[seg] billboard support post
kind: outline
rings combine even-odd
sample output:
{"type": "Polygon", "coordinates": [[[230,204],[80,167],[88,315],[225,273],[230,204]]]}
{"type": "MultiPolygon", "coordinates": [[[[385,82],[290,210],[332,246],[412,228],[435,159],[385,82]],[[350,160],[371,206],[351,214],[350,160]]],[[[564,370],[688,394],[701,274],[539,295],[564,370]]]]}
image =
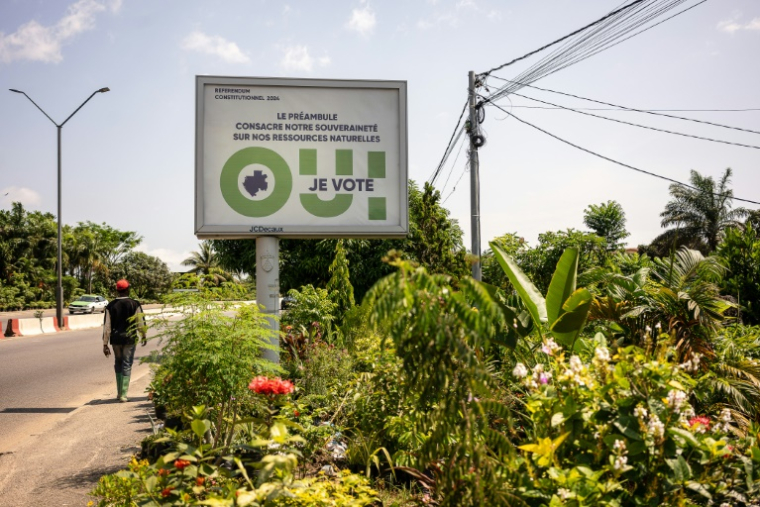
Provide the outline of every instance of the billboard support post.
{"type": "Polygon", "coordinates": [[[257,236],[256,241],[256,301],[265,315],[269,316],[267,320],[270,331],[269,341],[277,350],[264,349],[263,354],[264,358],[279,365],[279,321],[276,317],[279,311],[279,238],[271,236],[257,236]]]}
{"type": "Polygon", "coordinates": [[[196,76],[195,211],[195,233],[198,239],[256,239],[256,279],[257,301],[268,320],[269,339],[273,350],[263,350],[263,358],[279,363],[279,239],[352,238],[405,238],[409,232],[407,162],[407,86],[406,81],[309,79],[219,76],[196,76]]]}

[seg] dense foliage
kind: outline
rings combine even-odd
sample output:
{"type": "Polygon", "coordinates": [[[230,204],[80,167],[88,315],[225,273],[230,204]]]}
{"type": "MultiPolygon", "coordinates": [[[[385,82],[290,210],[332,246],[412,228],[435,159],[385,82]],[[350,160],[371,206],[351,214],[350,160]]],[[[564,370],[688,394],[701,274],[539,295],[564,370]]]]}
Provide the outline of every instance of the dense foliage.
{"type": "MultiPolygon", "coordinates": [[[[483,260],[484,283],[465,277],[457,230],[436,207],[438,195],[427,186],[413,209],[428,219],[413,226],[415,242],[361,257],[368,242],[337,241],[305,242],[285,254],[304,263],[299,275],[310,281],[289,289],[288,309],[281,314],[280,366],[262,361],[260,352],[268,347],[266,320],[254,307],[235,308],[219,303],[234,286],[212,278],[212,264],[184,277],[204,277],[200,292],[171,302],[187,310],[183,321],[161,321],[168,344],[150,387],[153,402],[167,413],[166,426],[144,442],[142,455],[121,472],[103,478],[94,492],[102,505],[210,505],[569,506],[760,506],[760,327],[747,326],[757,317],[760,244],[751,213],[745,222],[725,219],[713,239],[695,231],[693,249],[671,240],[664,256],[623,252],[621,241],[625,234],[623,209],[615,202],[588,207],[584,219],[593,232],[571,230],[543,233],[534,247],[514,233],[495,238],[483,260]],[[374,284],[360,291],[354,287],[355,277],[374,284]]],[[[695,179],[702,194],[671,189],[674,200],[665,212],[697,206],[731,216],[727,203],[717,202],[708,178],[695,179]]],[[[241,242],[215,242],[203,257],[221,250],[220,261],[241,247],[241,242]]],[[[718,188],[727,192],[728,171],[718,188]]],[[[677,227],[687,230],[684,214],[677,227]]]]}
{"type": "MultiPolygon", "coordinates": [[[[356,298],[361,301],[364,295],[375,282],[393,271],[382,259],[391,251],[403,252],[405,257],[437,273],[448,273],[456,277],[467,275],[470,270],[462,240],[462,232],[457,223],[449,217],[449,212],[440,205],[440,193],[427,183],[421,191],[411,180],[408,187],[410,232],[408,238],[393,240],[344,240],[342,244],[356,298]]],[[[283,293],[309,284],[324,288],[331,277],[330,265],[338,240],[299,240],[281,239],[280,244],[280,286],[283,293]]],[[[217,253],[221,267],[235,272],[255,274],[255,240],[212,240],[213,248],[217,253]]]]}
{"type": "MultiPolygon", "coordinates": [[[[160,259],[133,250],[142,240],[135,232],[117,230],[105,224],[82,222],[75,226],[63,225],[62,245],[64,299],[68,301],[83,293],[97,293],[110,297],[114,283],[120,277],[134,273],[140,297],[152,299],[170,288],[172,280],[167,267],[160,259]]],[[[57,224],[52,214],[26,210],[20,203],[13,203],[11,210],[0,210],[0,310],[55,307],[57,243],[57,224]]]]}

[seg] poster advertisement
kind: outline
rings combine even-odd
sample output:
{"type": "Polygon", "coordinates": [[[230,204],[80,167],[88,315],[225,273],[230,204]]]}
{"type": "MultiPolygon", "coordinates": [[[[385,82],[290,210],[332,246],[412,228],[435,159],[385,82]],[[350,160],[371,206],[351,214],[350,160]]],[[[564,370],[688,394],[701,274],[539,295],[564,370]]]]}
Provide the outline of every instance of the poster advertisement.
{"type": "Polygon", "coordinates": [[[266,235],[288,237],[404,237],[408,231],[407,177],[406,81],[342,81],[332,80],[196,76],[196,235],[200,238],[242,238],[266,235]]]}

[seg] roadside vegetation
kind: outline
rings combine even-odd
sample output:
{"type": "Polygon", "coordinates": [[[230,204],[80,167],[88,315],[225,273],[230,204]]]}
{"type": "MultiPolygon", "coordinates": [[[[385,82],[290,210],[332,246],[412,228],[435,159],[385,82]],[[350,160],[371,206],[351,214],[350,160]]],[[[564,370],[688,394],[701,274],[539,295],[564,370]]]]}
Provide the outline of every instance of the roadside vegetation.
{"type": "MultiPolygon", "coordinates": [[[[280,321],[280,365],[268,363],[260,353],[269,346],[262,316],[255,307],[216,303],[235,284],[201,285],[200,292],[173,294],[167,302],[186,309],[187,316],[174,324],[153,320],[165,348],[156,362],[149,394],[161,418],[154,421],[155,434],[143,441],[143,451],[117,473],[102,477],[93,493],[95,505],[402,506],[750,506],[760,504],[760,328],[758,324],[758,240],[752,211],[731,209],[730,199],[719,205],[727,217],[717,231],[700,231],[690,204],[677,221],[675,203],[683,199],[679,188],[671,188],[672,198],[662,220],[682,231],[661,256],[622,250],[626,215],[614,201],[588,207],[583,219],[590,230],[546,232],[533,247],[512,233],[494,239],[483,259],[484,282],[476,282],[458,267],[467,258],[455,225],[440,206],[438,193],[427,187],[418,194],[422,215],[442,218],[416,230],[417,248],[384,250],[381,265],[371,265],[372,244],[351,241],[311,242],[312,256],[329,248],[329,258],[303,268],[303,283],[287,290],[292,302],[280,321]],[[367,269],[382,276],[359,291],[353,277],[368,280],[367,269]],[[307,271],[325,267],[310,283],[307,271]],[[694,243],[681,244],[687,231],[694,243]]],[[[223,247],[214,242],[214,251],[250,253],[240,241],[223,247]]],[[[692,205],[715,207],[714,194],[706,190],[692,205]]],[[[307,247],[293,247],[293,256],[306,260],[307,247]]],[[[730,193],[727,179],[718,188],[730,193]]]]}

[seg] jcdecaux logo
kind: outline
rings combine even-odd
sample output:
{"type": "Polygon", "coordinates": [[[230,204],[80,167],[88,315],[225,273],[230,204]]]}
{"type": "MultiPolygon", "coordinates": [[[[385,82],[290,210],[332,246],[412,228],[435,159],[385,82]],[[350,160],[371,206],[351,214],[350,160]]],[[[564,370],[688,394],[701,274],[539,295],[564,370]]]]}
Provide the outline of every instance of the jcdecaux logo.
{"type": "MultiPolygon", "coordinates": [[[[248,147],[238,151],[229,158],[222,169],[220,183],[222,194],[227,204],[239,214],[249,217],[267,217],[279,211],[290,199],[293,186],[293,176],[287,163],[276,151],[261,147],[248,147]],[[263,165],[273,177],[275,181],[269,181],[268,174],[261,170],[254,170],[252,175],[243,175],[243,170],[252,165],[263,165]]],[[[300,149],[299,154],[299,175],[312,178],[307,192],[299,194],[301,206],[311,215],[322,218],[338,217],[350,208],[356,193],[374,193],[375,179],[382,179],[386,177],[385,151],[367,152],[368,178],[353,178],[353,150],[335,150],[335,178],[317,178],[317,149],[300,149]],[[324,200],[318,194],[329,190],[336,192],[332,199],[324,200]]],[[[368,197],[368,220],[386,220],[386,197],[368,197]]]]}

